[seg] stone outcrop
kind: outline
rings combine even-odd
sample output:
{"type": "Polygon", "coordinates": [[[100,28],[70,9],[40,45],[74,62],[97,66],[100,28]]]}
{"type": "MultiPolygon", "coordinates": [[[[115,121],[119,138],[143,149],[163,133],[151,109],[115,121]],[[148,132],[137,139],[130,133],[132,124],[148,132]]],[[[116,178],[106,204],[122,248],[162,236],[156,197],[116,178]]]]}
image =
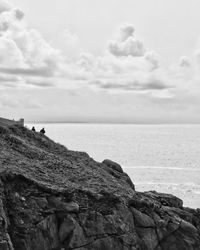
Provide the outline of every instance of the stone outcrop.
{"type": "Polygon", "coordinates": [[[88,250],[194,250],[200,250],[200,209],[192,209],[183,207],[183,202],[178,198],[172,195],[159,193],[153,191],[141,193],[136,191],[133,184],[128,176],[116,162],[106,160],[101,163],[96,162],[85,153],[71,151],[41,135],[21,127],[0,127],[0,250],[65,250],[69,249],[88,250]]]}

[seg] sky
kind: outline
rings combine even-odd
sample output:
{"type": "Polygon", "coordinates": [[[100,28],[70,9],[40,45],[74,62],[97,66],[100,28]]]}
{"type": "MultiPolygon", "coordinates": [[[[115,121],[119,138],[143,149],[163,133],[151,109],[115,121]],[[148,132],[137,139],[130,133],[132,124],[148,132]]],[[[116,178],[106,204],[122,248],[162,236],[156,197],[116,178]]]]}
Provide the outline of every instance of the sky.
{"type": "Polygon", "coordinates": [[[200,123],[200,16],[199,14],[200,0],[100,0],[50,0],[12,0],[8,2],[0,0],[0,116],[15,119],[23,117],[28,122],[99,122],[124,123],[200,123]]]}

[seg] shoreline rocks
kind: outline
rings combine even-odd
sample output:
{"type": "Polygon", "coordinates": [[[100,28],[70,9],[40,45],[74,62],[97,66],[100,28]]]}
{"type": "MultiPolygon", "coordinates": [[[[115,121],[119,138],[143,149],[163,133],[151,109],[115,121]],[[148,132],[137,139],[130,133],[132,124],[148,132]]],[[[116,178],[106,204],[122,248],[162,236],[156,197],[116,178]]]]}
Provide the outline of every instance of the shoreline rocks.
{"type": "Polygon", "coordinates": [[[182,200],[172,195],[159,193],[154,191],[144,192],[137,192],[128,175],[124,173],[120,165],[110,160],[106,160],[101,163],[96,162],[86,154],[68,150],[62,146],[55,143],[45,136],[33,133],[25,128],[13,127],[2,130],[0,142],[0,250],[66,250],[70,249],[87,250],[200,250],[200,209],[184,208],[182,200]],[[8,139],[12,137],[12,144],[8,139]]]}

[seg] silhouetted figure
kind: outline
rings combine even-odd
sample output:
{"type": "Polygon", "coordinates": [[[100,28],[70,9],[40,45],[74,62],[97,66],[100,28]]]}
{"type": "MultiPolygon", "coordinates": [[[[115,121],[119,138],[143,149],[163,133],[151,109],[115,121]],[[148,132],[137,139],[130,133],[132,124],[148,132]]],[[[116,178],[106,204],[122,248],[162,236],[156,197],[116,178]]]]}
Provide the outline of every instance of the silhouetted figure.
{"type": "Polygon", "coordinates": [[[40,131],[40,133],[45,134],[45,129],[43,127],[40,131]]]}
{"type": "Polygon", "coordinates": [[[31,130],[34,132],[36,131],[34,125],[31,130]]]}

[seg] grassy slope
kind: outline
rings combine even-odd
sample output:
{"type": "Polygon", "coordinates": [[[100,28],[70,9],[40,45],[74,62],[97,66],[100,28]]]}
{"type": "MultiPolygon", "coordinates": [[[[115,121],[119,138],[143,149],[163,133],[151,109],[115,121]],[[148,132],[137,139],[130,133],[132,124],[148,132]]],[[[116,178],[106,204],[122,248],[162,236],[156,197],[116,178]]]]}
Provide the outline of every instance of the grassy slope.
{"type": "Polygon", "coordinates": [[[104,164],[98,163],[91,158],[85,153],[72,151],[67,149],[63,146],[54,142],[47,137],[38,133],[29,130],[23,127],[15,126],[0,126],[0,171],[2,176],[4,171],[19,174],[24,176],[32,181],[36,182],[46,188],[57,191],[64,191],[83,190],[95,194],[105,192],[119,196],[130,197],[134,194],[134,190],[130,186],[123,178],[115,177],[111,174],[109,172],[107,168],[104,164]]]}

